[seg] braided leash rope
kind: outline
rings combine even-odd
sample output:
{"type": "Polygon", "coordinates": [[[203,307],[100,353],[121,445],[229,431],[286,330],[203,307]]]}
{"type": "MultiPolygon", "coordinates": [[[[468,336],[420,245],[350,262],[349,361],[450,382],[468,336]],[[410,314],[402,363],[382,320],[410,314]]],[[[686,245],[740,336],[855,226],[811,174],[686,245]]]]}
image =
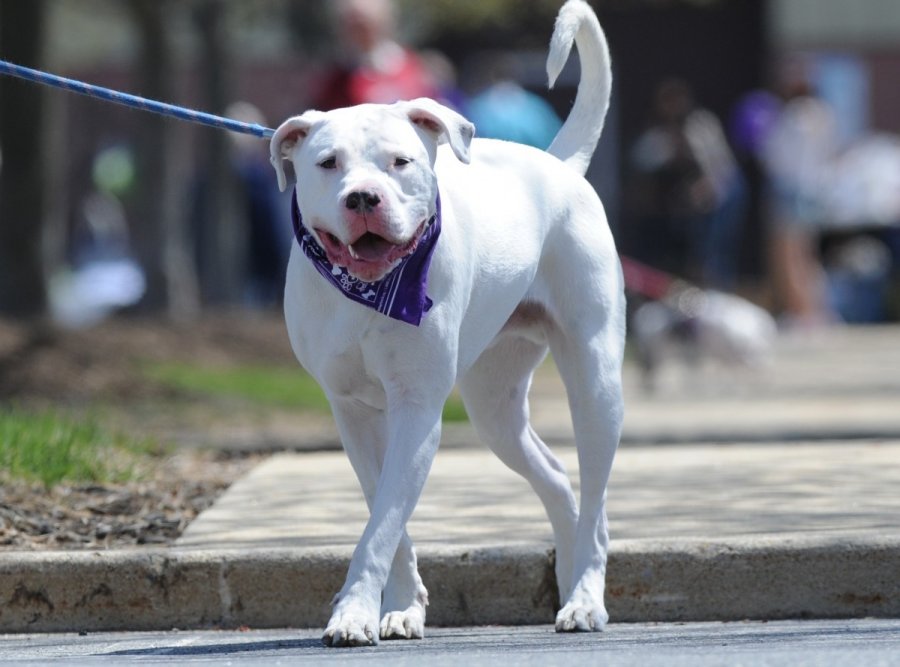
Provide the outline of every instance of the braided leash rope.
{"type": "Polygon", "coordinates": [[[253,135],[262,138],[270,138],[275,130],[256,124],[247,123],[141,97],[63,77],[0,60],[0,74],[5,74],[32,82],[57,88],[133,108],[234,132],[253,135]]]}

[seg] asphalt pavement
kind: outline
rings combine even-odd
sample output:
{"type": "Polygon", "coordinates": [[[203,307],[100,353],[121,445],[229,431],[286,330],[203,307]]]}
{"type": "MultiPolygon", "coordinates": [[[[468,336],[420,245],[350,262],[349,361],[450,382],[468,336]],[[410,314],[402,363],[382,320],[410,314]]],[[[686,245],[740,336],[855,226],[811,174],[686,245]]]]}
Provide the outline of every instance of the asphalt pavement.
{"type": "Polygon", "coordinates": [[[851,620],[668,624],[611,624],[603,634],[558,635],[549,626],[429,628],[423,641],[386,641],[375,647],[336,649],[323,647],[317,630],[178,631],[174,632],[73,634],[0,636],[0,664],[106,665],[199,664],[325,664],[383,666],[427,665],[437,667],[494,667],[498,664],[571,667],[603,665],[607,667],[696,667],[740,665],[779,667],[852,665],[895,667],[900,664],[900,620],[861,619],[851,620]]]}
{"type": "MultiPolygon", "coordinates": [[[[835,329],[780,339],[770,368],[754,371],[671,364],[663,369],[655,394],[644,393],[635,367],[626,367],[626,425],[608,493],[612,539],[607,586],[607,604],[613,622],[687,622],[866,617],[900,618],[900,327],[835,329]]],[[[212,508],[201,514],[173,548],[81,552],[0,552],[0,632],[163,630],[173,628],[321,628],[328,617],[329,600],[342,584],[350,554],[366,520],[365,504],[343,454],[333,450],[334,434],[318,427],[297,435],[298,451],[273,456],[236,483],[212,508]]],[[[417,545],[421,573],[430,593],[428,626],[551,624],[555,601],[550,531],[541,506],[526,484],[487,453],[467,426],[446,427],[442,447],[408,531],[417,545]]],[[[551,363],[539,370],[532,391],[532,420],[577,480],[577,464],[564,392],[551,363]]]]}

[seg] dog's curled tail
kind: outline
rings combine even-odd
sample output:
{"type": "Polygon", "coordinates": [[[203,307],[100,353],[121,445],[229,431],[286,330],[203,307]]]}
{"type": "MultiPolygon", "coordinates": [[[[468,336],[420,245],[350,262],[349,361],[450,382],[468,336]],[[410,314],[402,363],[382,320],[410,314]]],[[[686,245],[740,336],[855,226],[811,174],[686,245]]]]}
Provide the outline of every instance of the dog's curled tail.
{"type": "Polygon", "coordinates": [[[573,108],[547,151],[580,173],[585,174],[601,134],[610,101],[612,84],[611,61],[605,35],[594,12],[584,0],[568,0],[558,14],[551,42],[547,65],[549,87],[552,88],[568,59],[573,43],[577,45],[581,66],[581,75],[573,108]]]}

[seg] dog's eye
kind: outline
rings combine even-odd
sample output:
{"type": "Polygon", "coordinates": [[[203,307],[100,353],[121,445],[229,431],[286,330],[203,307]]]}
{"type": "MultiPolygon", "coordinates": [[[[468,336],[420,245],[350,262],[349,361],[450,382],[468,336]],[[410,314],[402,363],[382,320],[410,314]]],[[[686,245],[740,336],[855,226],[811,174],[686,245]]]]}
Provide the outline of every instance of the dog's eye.
{"type": "Polygon", "coordinates": [[[396,157],[394,161],[394,167],[402,167],[411,163],[412,161],[411,159],[404,157],[396,157]]]}
{"type": "Polygon", "coordinates": [[[332,170],[330,169],[335,169],[337,165],[335,157],[330,157],[325,159],[318,163],[318,166],[323,169],[332,170]]]}

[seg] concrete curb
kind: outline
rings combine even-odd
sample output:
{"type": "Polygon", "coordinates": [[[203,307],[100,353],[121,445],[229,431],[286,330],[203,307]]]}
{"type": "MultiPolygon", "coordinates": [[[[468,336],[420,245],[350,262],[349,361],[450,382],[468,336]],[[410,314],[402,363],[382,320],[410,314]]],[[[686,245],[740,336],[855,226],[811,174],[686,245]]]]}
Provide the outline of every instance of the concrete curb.
{"type": "MultiPolygon", "coordinates": [[[[0,563],[0,632],[35,632],[186,629],[216,627],[322,627],[327,619],[331,598],[342,584],[350,554],[350,549],[193,550],[176,548],[98,552],[1,553],[0,563]]],[[[607,605],[613,622],[720,621],[751,619],[862,617],[900,617],[900,537],[876,538],[869,535],[730,538],[726,540],[635,540],[614,542],[610,557],[607,586],[607,605]]],[[[453,626],[487,624],[551,624],[556,603],[551,551],[541,545],[489,549],[429,548],[419,551],[420,570],[431,595],[428,624],[453,626]]]]}

